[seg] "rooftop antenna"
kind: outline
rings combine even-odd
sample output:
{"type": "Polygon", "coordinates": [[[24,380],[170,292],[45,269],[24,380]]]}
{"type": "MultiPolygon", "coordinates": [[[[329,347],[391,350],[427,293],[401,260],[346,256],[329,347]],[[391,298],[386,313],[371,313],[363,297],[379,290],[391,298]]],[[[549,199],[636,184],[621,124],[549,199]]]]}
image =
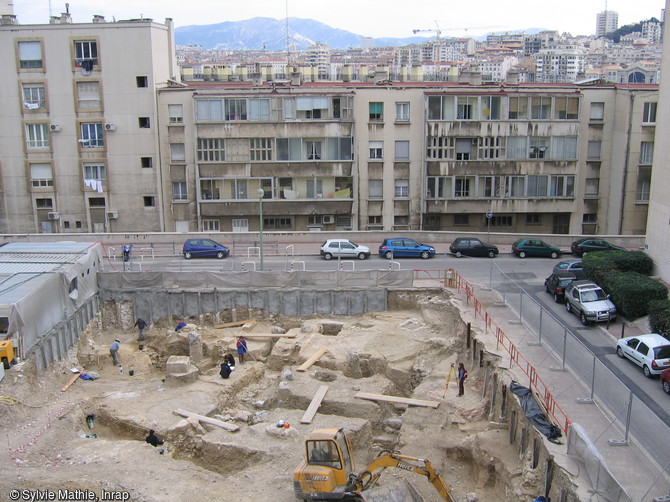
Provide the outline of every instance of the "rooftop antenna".
{"type": "Polygon", "coordinates": [[[287,71],[290,71],[290,45],[289,41],[290,39],[289,32],[288,9],[288,0],[285,0],[285,11],[286,33],[286,37],[287,59],[287,71]]]}
{"type": "Polygon", "coordinates": [[[52,16],[52,4],[51,0],[49,0],[48,4],[49,8],[49,18],[53,17],[52,16]]]}

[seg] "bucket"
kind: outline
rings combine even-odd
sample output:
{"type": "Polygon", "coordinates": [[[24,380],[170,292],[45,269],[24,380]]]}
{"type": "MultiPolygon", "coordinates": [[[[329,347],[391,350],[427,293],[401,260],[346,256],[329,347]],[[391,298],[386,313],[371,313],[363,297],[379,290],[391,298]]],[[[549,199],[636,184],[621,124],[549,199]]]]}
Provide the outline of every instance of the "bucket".
{"type": "Polygon", "coordinates": [[[133,374],[135,373],[133,369],[129,370],[128,374],[131,376],[135,375],[133,374]]]}
{"type": "Polygon", "coordinates": [[[144,348],[144,345],[143,344],[139,344],[139,349],[141,352],[144,348]]]}

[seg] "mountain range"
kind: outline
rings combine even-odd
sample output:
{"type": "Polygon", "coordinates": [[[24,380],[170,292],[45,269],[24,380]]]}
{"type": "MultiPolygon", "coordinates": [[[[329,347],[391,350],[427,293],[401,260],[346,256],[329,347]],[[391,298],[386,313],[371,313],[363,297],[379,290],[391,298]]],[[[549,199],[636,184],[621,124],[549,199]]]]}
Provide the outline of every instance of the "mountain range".
{"type": "MultiPolygon", "coordinates": [[[[204,25],[193,25],[175,28],[175,40],[178,45],[198,45],[205,49],[234,50],[257,50],[278,51],[287,50],[287,42],[302,51],[318,41],[333,49],[357,48],[361,46],[361,40],[367,37],[332,27],[314,20],[290,17],[288,21],[289,36],[287,41],[287,21],[264,17],[256,17],[247,20],[204,25]]],[[[413,36],[404,38],[374,38],[374,45],[378,47],[407,45],[427,41],[430,37],[413,36]]],[[[524,30],[529,34],[540,30],[524,30]]]]}

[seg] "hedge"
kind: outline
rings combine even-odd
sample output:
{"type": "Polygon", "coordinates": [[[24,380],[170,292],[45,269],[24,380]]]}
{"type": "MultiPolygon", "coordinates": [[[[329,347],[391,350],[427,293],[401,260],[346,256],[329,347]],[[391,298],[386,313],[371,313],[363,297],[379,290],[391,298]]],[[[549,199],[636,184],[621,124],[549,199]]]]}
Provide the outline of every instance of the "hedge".
{"type": "Polygon", "coordinates": [[[604,251],[602,252],[588,253],[583,259],[584,272],[586,277],[600,284],[606,275],[613,272],[635,272],[647,276],[652,274],[654,264],[652,259],[645,253],[641,251],[604,251]]]}
{"type": "Polygon", "coordinates": [[[642,317],[648,314],[651,301],[666,300],[668,295],[668,288],[660,282],[640,273],[631,271],[625,272],[610,270],[607,274],[602,268],[596,270],[595,274],[601,278],[597,282],[606,292],[610,293],[612,300],[617,307],[618,312],[625,317],[631,319],[642,317]]]}
{"type": "Polygon", "coordinates": [[[670,299],[666,299],[662,300],[654,300],[649,302],[649,325],[652,331],[653,332],[658,333],[666,337],[670,337],[670,299]]]}

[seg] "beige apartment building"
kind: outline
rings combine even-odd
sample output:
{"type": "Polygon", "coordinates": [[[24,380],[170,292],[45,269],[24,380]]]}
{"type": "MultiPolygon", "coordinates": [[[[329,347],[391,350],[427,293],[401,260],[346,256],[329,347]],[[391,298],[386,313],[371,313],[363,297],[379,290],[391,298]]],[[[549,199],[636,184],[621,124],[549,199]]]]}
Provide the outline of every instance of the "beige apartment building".
{"type": "Polygon", "coordinates": [[[320,82],[295,70],[288,79],[269,81],[260,74],[239,82],[178,82],[171,21],[161,24],[145,19],[109,22],[97,16],[91,23],[72,24],[67,13],[44,25],[18,25],[13,15],[3,15],[0,24],[0,61],[8,71],[0,73],[3,119],[0,123],[0,233],[64,232],[257,231],[262,200],[264,229],[282,231],[335,230],[433,230],[592,234],[639,234],[645,231],[654,146],[657,85],[618,85],[595,80],[579,84],[536,84],[484,83],[475,71],[462,72],[460,82],[391,82],[385,70],[364,81],[320,82]]]}
{"type": "Polygon", "coordinates": [[[20,25],[6,5],[0,23],[0,87],[0,106],[3,111],[0,127],[0,233],[158,231],[164,228],[160,187],[161,170],[158,135],[156,89],[179,75],[174,50],[172,22],[155,23],[148,19],[108,22],[98,15],[90,23],[72,24],[70,14],[52,17],[50,24],[20,25]]]}

